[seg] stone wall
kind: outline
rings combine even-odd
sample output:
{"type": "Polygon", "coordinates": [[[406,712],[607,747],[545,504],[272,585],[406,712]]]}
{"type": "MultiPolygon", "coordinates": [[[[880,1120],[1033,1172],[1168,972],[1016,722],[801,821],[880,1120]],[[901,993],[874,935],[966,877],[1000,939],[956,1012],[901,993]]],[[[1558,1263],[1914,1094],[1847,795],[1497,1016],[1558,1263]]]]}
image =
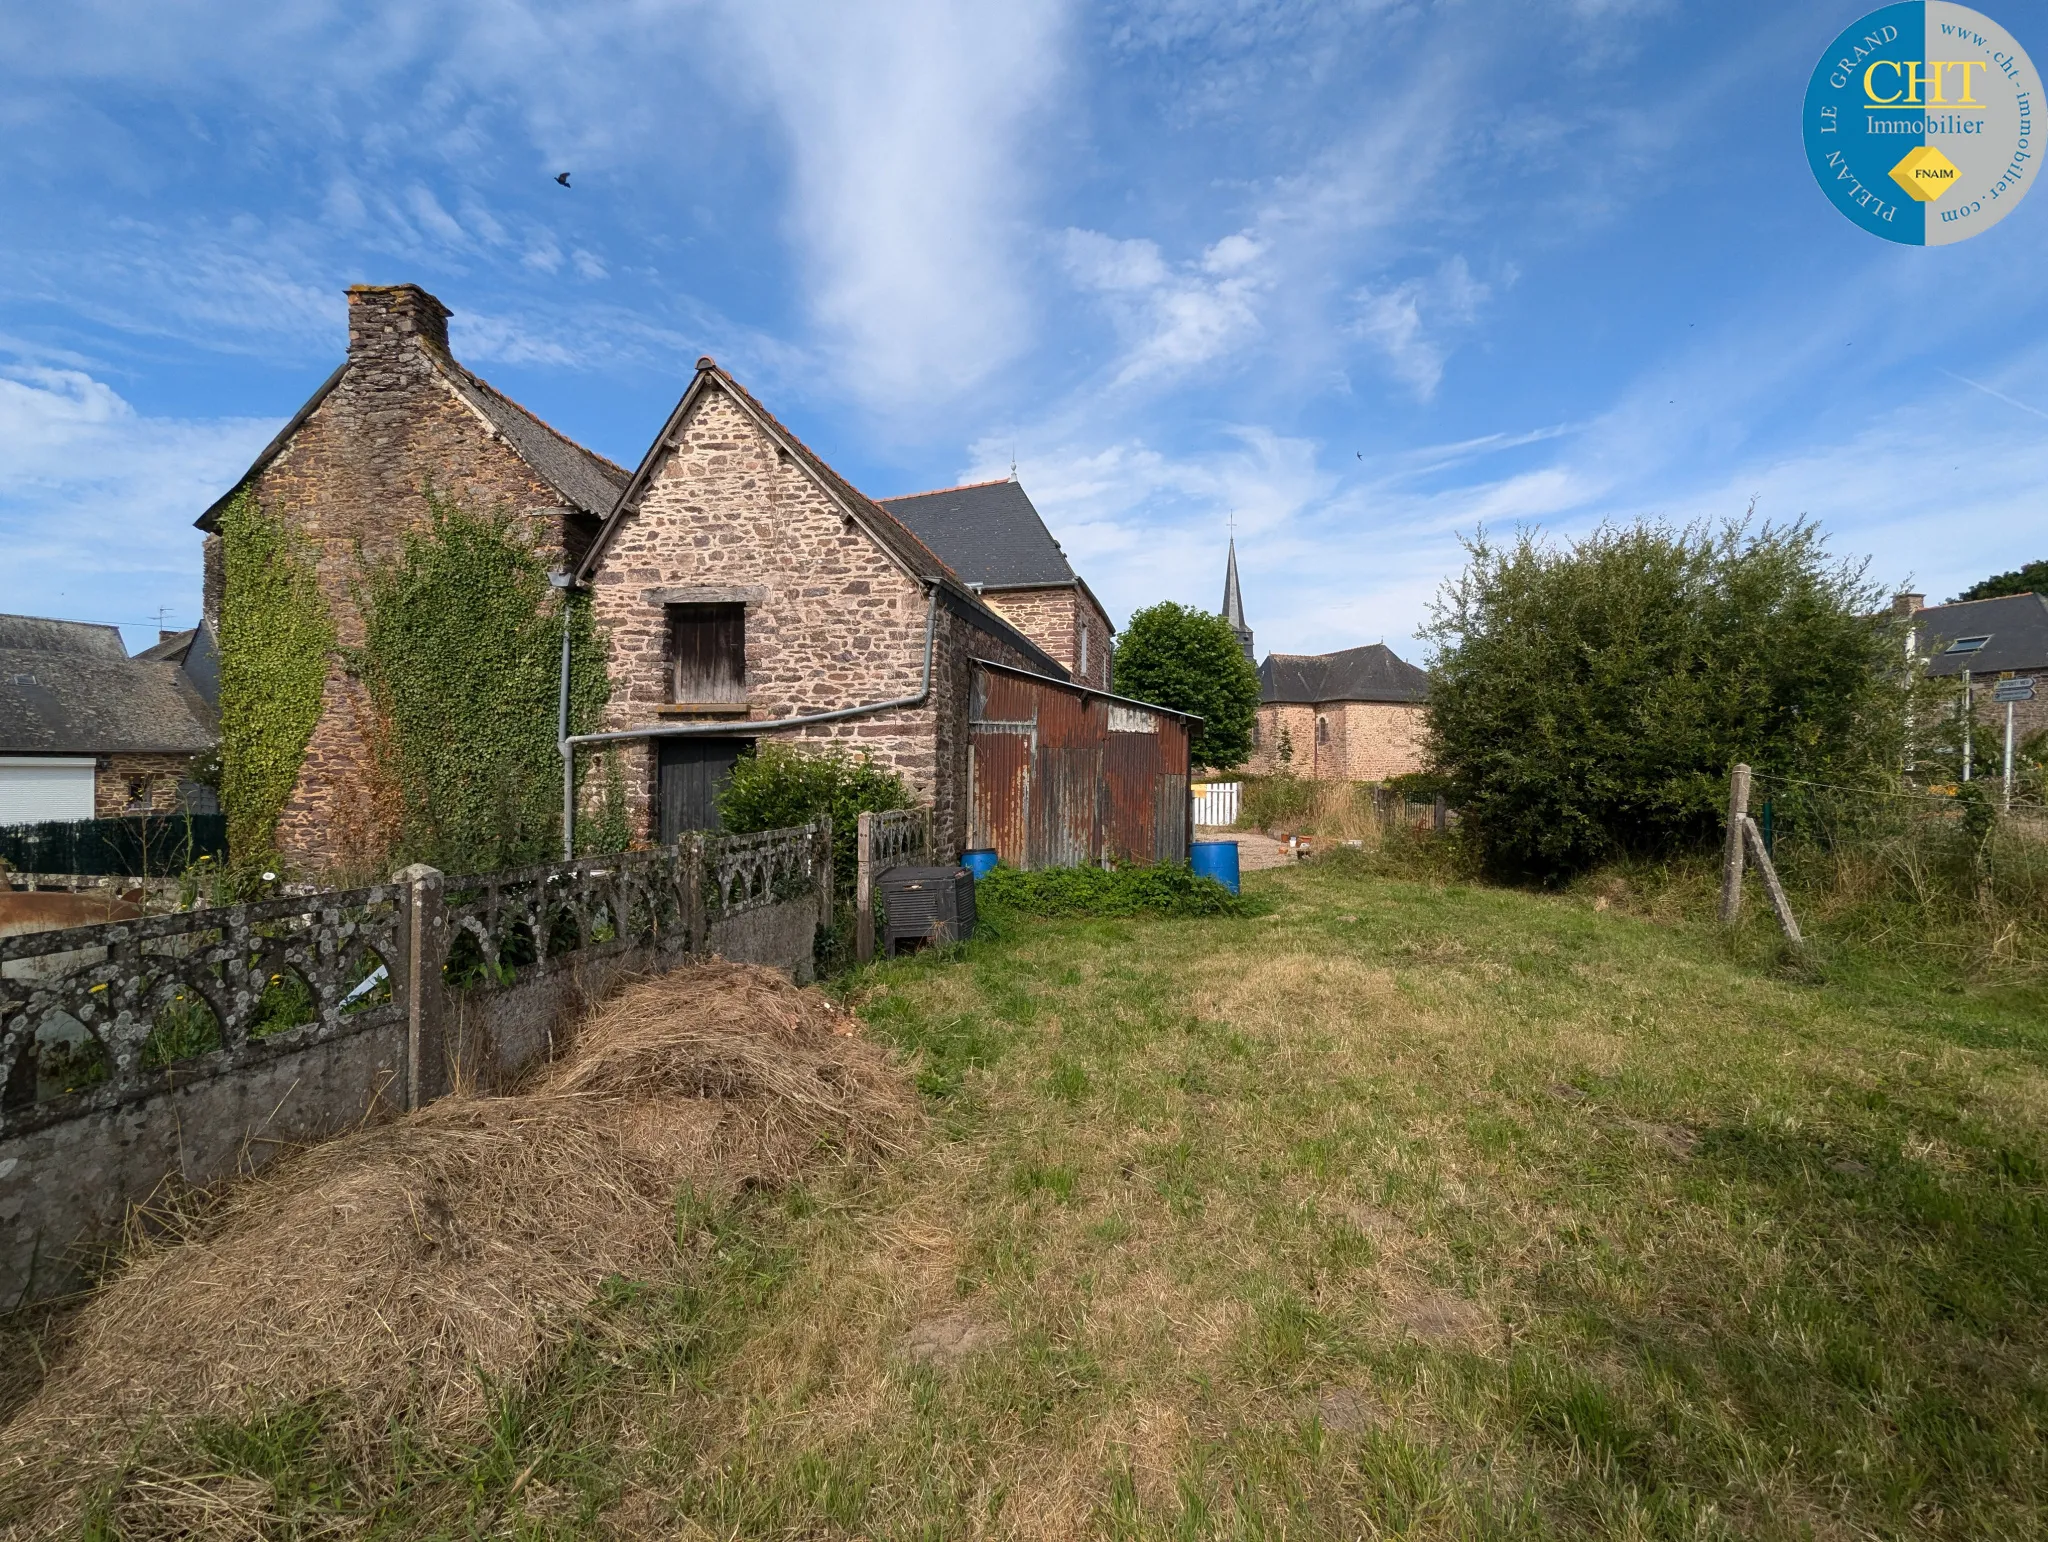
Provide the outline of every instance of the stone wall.
{"type": "MultiPolygon", "coordinates": [[[[1973,754],[1981,766],[1987,756],[1996,764],[2002,762],[2006,713],[2006,706],[1993,700],[1995,681],[1980,679],[1973,686],[1973,713],[1978,725],[1973,734],[1973,754]]],[[[2033,701],[2015,703],[2013,712],[2015,753],[2033,735],[2048,729],[2048,672],[2037,677],[2036,695],[2033,701]]]]}
{"type": "Polygon", "coordinates": [[[1377,782],[1422,770],[1426,752],[1426,709],[1419,703],[1340,702],[1315,705],[1271,702],[1260,705],[1257,716],[1257,741],[1245,769],[1255,775],[1269,775],[1281,770],[1279,750],[1283,728],[1291,740],[1292,758],[1286,769],[1305,779],[1377,782]]]}
{"type": "Polygon", "coordinates": [[[498,1091],[551,1055],[584,1009],[619,983],[710,952],[810,979],[816,929],[830,911],[829,833],[821,825],[462,879],[411,868],[394,885],[0,938],[0,1310],[72,1288],[119,1239],[128,1212],[170,1178],[202,1188],[260,1166],[281,1151],[454,1091],[498,1091]],[[279,981],[303,986],[301,1021],[277,1023],[279,981]],[[212,1039],[192,1033],[191,1002],[214,1014],[212,1039]],[[169,1040],[166,1011],[176,1008],[182,1028],[169,1040]],[[423,951],[418,971],[409,966],[414,937],[423,951]]]}
{"type": "Polygon", "coordinates": [[[179,782],[189,775],[195,757],[188,754],[114,753],[98,757],[95,773],[95,817],[108,818],[145,810],[166,811],[177,809],[179,782]]]}
{"type": "MultiPolygon", "coordinates": [[[[928,598],[924,584],[903,571],[722,388],[709,384],[653,472],[637,507],[615,531],[593,583],[596,625],[610,637],[612,692],[605,727],[618,730],[667,721],[729,722],[734,737],[757,737],[761,722],[915,695],[922,679],[928,598]],[[666,605],[695,602],[745,604],[745,715],[730,718],[670,713],[666,605]]],[[[933,803],[947,842],[963,831],[968,654],[1035,666],[1022,651],[971,617],[971,604],[940,608],[936,631],[932,698],[923,705],[784,733],[786,739],[845,747],[903,775],[917,799],[933,803]]],[[[622,757],[635,831],[645,841],[656,835],[657,747],[649,740],[622,757]]]]}
{"type": "MultiPolygon", "coordinates": [[[[387,562],[398,553],[404,534],[428,521],[427,489],[475,510],[514,510],[553,566],[586,548],[594,522],[562,508],[562,498],[517,455],[441,373],[448,356],[445,307],[415,288],[350,289],[347,371],[253,483],[252,492],[268,514],[282,518],[311,551],[324,597],[335,619],[338,650],[330,661],[320,717],[278,831],[280,852],[293,865],[315,873],[376,865],[391,842],[393,799],[381,783],[371,745],[376,726],[367,693],[347,675],[339,650],[361,645],[364,627],[353,598],[365,563],[387,562]]],[[[207,615],[215,620],[220,602],[218,535],[207,537],[207,615]]]]}
{"type": "Polygon", "coordinates": [[[1111,686],[1114,633],[1106,615],[1077,584],[984,592],[983,598],[991,608],[1061,664],[1078,683],[1107,691],[1111,686]],[[1081,666],[1085,650],[1086,667],[1081,666]]]}

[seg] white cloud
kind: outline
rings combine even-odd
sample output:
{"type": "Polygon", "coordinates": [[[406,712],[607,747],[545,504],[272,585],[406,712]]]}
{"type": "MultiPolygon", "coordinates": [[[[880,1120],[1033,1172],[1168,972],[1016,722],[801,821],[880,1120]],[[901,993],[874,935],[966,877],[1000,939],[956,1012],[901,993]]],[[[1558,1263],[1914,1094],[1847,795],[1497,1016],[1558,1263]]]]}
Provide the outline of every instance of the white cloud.
{"type": "Polygon", "coordinates": [[[1358,311],[1352,329],[1383,353],[1394,376],[1412,389],[1419,400],[1429,401],[1441,381],[1449,348],[1440,335],[1443,328],[1469,325],[1490,295],[1490,287],[1473,279],[1463,256],[1454,256],[1443,264],[1432,280],[1412,279],[1385,290],[1360,289],[1353,299],[1358,311]]]}
{"type": "Polygon", "coordinates": [[[1068,229],[1061,240],[1066,269],[1076,284],[1101,296],[1121,334],[1125,352],[1111,383],[1119,387],[1159,377],[1171,380],[1244,344],[1260,330],[1256,301],[1267,280],[1259,265],[1265,247],[1246,233],[1226,235],[1178,272],[1165,262],[1155,242],[1142,239],[1117,240],[1095,231],[1068,229]]]}
{"type": "Polygon", "coordinates": [[[188,626],[198,617],[202,539],[190,522],[236,479],[280,424],[270,419],[186,420],[143,416],[104,382],[81,370],[17,365],[0,367],[0,533],[10,557],[0,568],[0,610],[124,624],[131,643],[154,640],[150,619],[160,606],[170,608],[172,622],[188,626]]]}
{"type": "Polygon", "coordinates": [[[1024,214],[1035,191],[1029,135],[1044,123],[1061,70],[1062,7],[1053,0],[1012,0],[1007,5],[960,6],[932,0],[865,6],[823,2],[790,6],[731,5],[725,21],[739,45],[728,85],[753,92],[770,108],[788,146],[792,169],[785,221],[807,277],[809,309],[834,346],[844,373],[875,381],[876,394],[927,402],[971,387],[1031,342],[1031,310],[1021,249],[1028,236],[1024,214]]]}

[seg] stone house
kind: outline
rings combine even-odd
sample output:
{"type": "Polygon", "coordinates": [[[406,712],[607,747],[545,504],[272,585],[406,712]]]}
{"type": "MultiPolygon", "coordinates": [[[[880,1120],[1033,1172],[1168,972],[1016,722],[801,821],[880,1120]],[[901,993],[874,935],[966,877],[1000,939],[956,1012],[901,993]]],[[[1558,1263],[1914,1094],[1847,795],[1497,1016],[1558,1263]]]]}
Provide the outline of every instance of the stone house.
{"type": "Polygon", "coordinates": [[[366,691],[345,669],[342,651],[363,642],[362,618],[353,597],[364,563],[391,559],[407,533],[429,521],[428,489],[474,510],[510,509],[553,567],[580,561],[628,478],[623,469],[566,438],[456,362],[449,351],[446,306],[415,285],[349,289],[347,356],[239,478],[196,522],[206,534],[204,609],[210,624],[217,621],[222,594],[219,516],[238,492],[249,490],[272,518],[281,518],[310,551],[340,644],[329,664],[321,712],[277,833],[279,851],[292,865],[313,870],[358,865],[389,847],[391,800],[378,779],[370,741],[375,727],[366,691]]]}
{"type": "Polygon", "coordinates": [[[2037,679],[2035,699],[2014,704],[2013,721],[2016,744],[2048,728],[2048,598],[2031,593],[1926,607],[1918,594],[1899,595],[1894,609],[1912,618],[1913,655],[1926,659],[1927,674],[1938,677],[1967,677],[1972,716],[1980,726],[1974,748],[1975,759],[2000,758],[2007,710],[1993,698],[1998,679],[2019,676],[2037,679]]]}
{"type": "MultiPolygon", "coordinates": [[[[282,856],[308,871],[363,866],[389,848],[390,794],[380,788],[372,705],[343,662],[364,631],[353,595],[365,561],[387,560],[430,515],[427,489],[473,509],[510,509],[547,561],[590,597],[612,688],[597,751],[622,775],[634,837],[649,842],[716,825],[715,789],[739,756],[767,734],[868,752],[933,806],[939,847],[958,850],[970,826],[972,734],[984,667],[1005,667],[1080,698],[1064,657],[1107,685],[1110,624],[1021,493],[977,500],[991,531],[977,552],[992,593],[986,598],[894,512],[862,495],[707,358],[632,474],[571,442],[458,364],[448,351],[447,307],[415,286],[350,289],[348,357],[198,524],[207,534],[206,610],[211,623],[223,599],[219,517],[245,488],[309,550],[338,634],[317,724],[277,833],[282,856]],[[1000,596],[1041,631],[1042,643],[995,605],[1000,596]]],[[[587,811],[611,779],[591,784],[592,753],[584,752],[581,807],[587,811]]]]}
{"type": "Polygon", "coordinates": [[[1110,691],[1115,630],[1101,604],[1073,568],[1014,474],[1009,478],[882,500],[880,506],[898,518],[974,592],[1060,664],[1077,683],[1110,691]]]}
{"type": "Polygon", "coordinates": [[[593,593],[596,624],[609,639],[612,692],[605,729],[620,750],[635,830],[645,840],[715,824],[711,800],[720,777],[764,733],[865,753],[898,772],[933,809],[939,849],[959,850],[968,829],[970,726],[979,661],[1017,668],[1071,691],[1061,662],[995,609],[890,510],[864,496],[798,439],[714,361],[705,358],[574,574],[593,593]]]}
{"type": "Polygon", "coordinates": [[[205,802],[206,791],[189,782],[194,760],[213,751],[218,740],[210,632],[165,633],[157,646],[130,658],[115,626],[9,615],[0,617],[0,825],[85,819],[174,810],[205,802]]]}
{"type": "Polygon", "coordinates": [[[1427,742],[1426,705],[1429,681],[1426,672],[1400,659],[1381,643],[1315,656],[1270,654],[1260,666],[1261,700],[1255,719],[1253,752],[1246,769],[1256,774],[1273,774],[1284,766],[1295,775],[1316,780],[1377,781],[1423,769],[1427,742]]]}

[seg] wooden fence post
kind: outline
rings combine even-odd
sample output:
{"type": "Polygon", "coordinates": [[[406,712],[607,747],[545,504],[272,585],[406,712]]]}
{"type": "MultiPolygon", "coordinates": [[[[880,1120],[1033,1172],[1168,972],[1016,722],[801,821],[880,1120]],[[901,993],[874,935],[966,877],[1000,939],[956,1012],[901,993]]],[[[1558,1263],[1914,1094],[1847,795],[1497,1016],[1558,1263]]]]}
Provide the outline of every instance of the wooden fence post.
{"type": "Polygon", "coordinates": [[[405,1108],[415,1111],[450,1090],[446,1046],[446,999],[443,974],[448,944],[442,873],[427,864],[413,864],[395,875],[394,881],[402,885],[400,937],[404,955],[393,982],[405,1020],[405,1108]]]}
{"type": "Polygon", "coordinates": [[[1732,925],[1738,920],[1744,869],[1744,829],[1750,792],[1751,768],[1745,763],[1736,763],[1731,773],[1720,909],[1720,919],[1724,925],[1732,925]]]}
{"type": "Polygon", "coordinates": [[[1432,820],[1433,830],[1439,834],[1447,832],[1448,812],[1446,797],[1439,792],[1433,799],[1432,820]]]}
{"type": "Polygon", "coordinates": [[[856,912],[856,959],[864,964],[874,957],[874,920],[872,906],[872,837],[873,813],[864,811],[857,816],[857,866],[855,904],[856,912]]]}
{"type": "Polygon", "coordinates": [[[1787,939],[1796,944],[1802,941],[1801,933],[1760,830],[1754,820],[1745,813],[1741,819],[1742,830],[1758,868],[1775,914],[1787,939]]]}

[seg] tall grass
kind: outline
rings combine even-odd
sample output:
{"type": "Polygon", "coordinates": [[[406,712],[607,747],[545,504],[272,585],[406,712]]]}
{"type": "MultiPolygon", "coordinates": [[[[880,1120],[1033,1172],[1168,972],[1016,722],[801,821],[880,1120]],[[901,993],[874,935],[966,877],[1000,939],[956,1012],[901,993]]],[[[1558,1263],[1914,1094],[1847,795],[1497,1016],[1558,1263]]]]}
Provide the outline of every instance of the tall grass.
{"type": "MultiPolygon", "coordinates": [[[[1952,793],[1824,787],[1789,783],[1760,784],[1753,815],[1768,797],[1775,837],[1773,856],[1806,939],[1808,962],[1846,952],[1973,974],[2048,974],[2048,810],[2029,802],[2002,813],[1988,784],[1970,784],[1952,793]]],[[[1384,877],[1485,881],[1479,855],[1455,824],[1447,836],[1434,835],[1416,804],[1393,825],[1372,818],[1369,788],[1351,805],[1314,784],[1296,784],[1311,789],[1291,827],[1309,835],[1345,835],[1361,849],[1340,851],[1340,864],[1384,877]]],[[[1574,880],[1568,892],[1667,922],[1713,923],[1718,910],[1722,855],[1716,849],[1619,859],[1574,880]]],[[[1746,922],[1760,931],[1774,926],[1752,877],[1746,922]]]]}
{"type": "Polygon", "coordinates": [[[1770,789],[1778,829],[1777,860],[1790,892],[1824,930],[1851,941],[1922,946],[1975,967],[2048,965],[2048,813],[2027,807],[2001,814],[1984,784],[1969,784],[1952,797],[1791,786],[1770,789]]]}
{"type": "Polygon", "coordinates": [[[1430,805],[1409,801],[1403,787],[1365,782],[1309,780],[1284,772],[1267,777],[1241,777],[1242,789],[1237,828],[1305,835],[1321,840],[1376,846],[1388,830],[1427,821],[1430,805]]]}

